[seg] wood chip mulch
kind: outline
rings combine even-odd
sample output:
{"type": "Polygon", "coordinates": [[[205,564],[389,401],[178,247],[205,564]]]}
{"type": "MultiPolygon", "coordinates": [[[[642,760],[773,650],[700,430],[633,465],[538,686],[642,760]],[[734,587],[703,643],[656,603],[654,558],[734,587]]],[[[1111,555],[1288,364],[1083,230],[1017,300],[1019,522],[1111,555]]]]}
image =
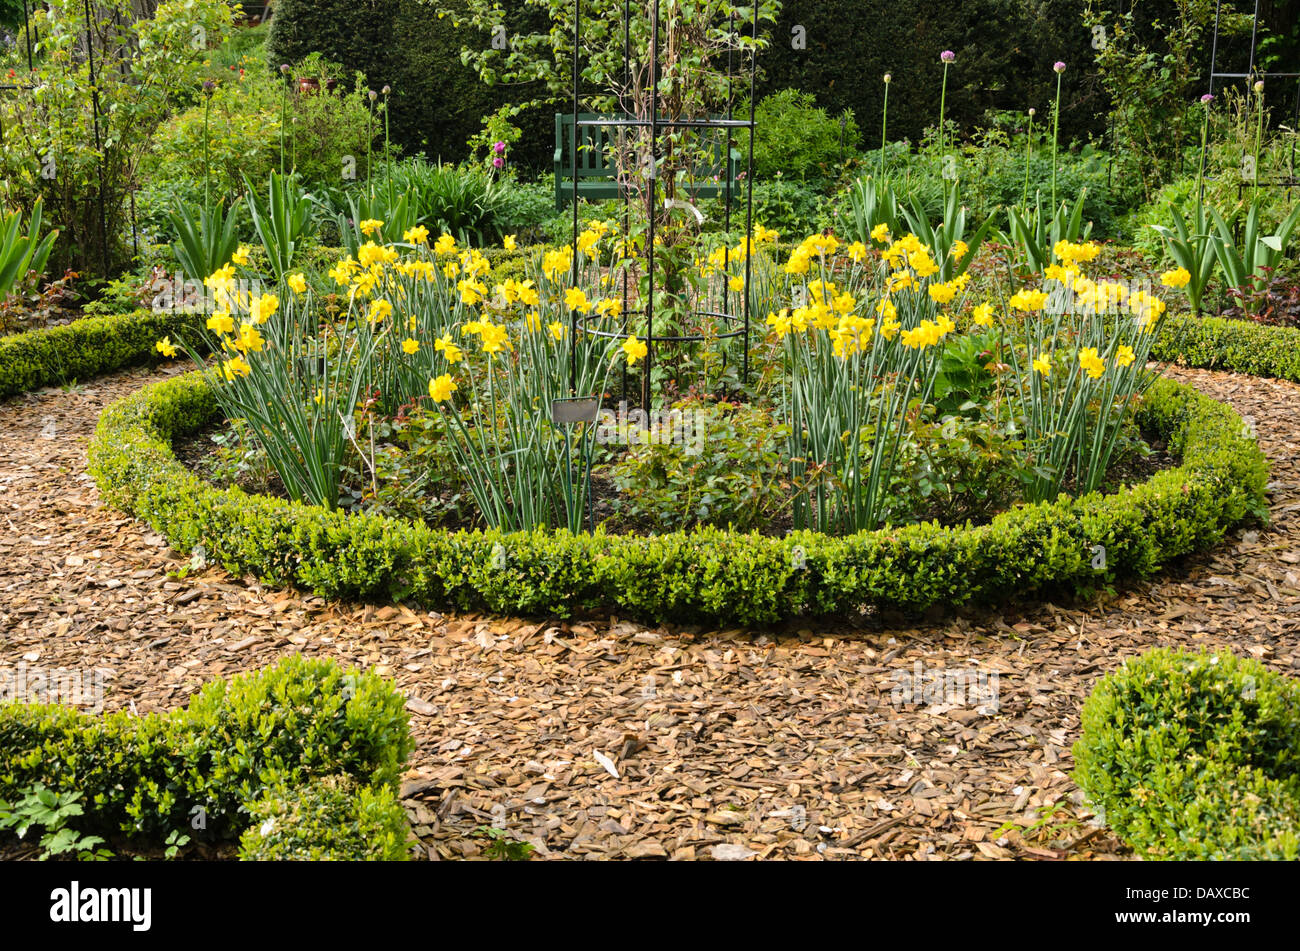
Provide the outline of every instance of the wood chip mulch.
{"type": "Polygon", "coordinates": [[[800,626],[768,631],[653,628],[617,618],[587,623],[428,613],[406,607],[336,604],[300,592],[271,590],[216,570],[176,577],[188,560],[139,523],[102,506],[85,466],[85,446],[103,406],[163,374],[134,370],[67,391],[48,390],[0,403],[0,665],[110,669],[105,706],[143,712],[180,706],[203,681],[261,667],[292,651],[335,658],[389,675],[406,694],[419,746],[402,790],[413,825],[430,860],[482,856],[489,842],[480,829],[492,825],[535,847],[534,858],[750,859],[1104,859],[1125,857],[1123,848],[1086,808],[1069,775],[1081,704],[1099,676],[1150,646],[1230,647],[1287,674],[1300,675],[1296,612],[1300,612],[1300,386],[1221,373],[1173,372],[1252,417],[1273,467],[1271,526],[1238,529],[1214,552],[1186,560],[1155,580],[1082,604],[1031,603],[1010,613],[959,611],[907,626],[800,626]],[[937,670],[997,673],[998,708],[946,696],[893,703],[900,676],[937,670]]]}

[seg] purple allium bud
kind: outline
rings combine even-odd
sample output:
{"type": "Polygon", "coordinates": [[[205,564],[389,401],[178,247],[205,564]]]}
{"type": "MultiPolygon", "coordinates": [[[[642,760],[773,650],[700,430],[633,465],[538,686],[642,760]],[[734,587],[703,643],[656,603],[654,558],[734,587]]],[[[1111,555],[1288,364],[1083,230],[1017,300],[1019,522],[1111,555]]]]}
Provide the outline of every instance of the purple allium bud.
{"type": "Polygon", "coordinates": [[[1053,68],[1054,71],[1059,74],[1064,72],[1066,68],[1066,64],[1062,61],[1058,61],[1054,63],[1053,68]]]}
{"type": "Polygon", "coordinates": [[[391,86],[387,84],[383,86],[381,91],[383,95],[388,96],[391,92],[391,86]]]}
{"type": "Polygon", "coordinates": [[[890,83],[892,79],[892,75],[889,73],[885,73],[883,79],[886,84],[890,83]]]}
{"type": "Polygon", "coordinates": [[[209,79],[204,81],[202,85],[202,88],[205,95],[210,97],[214,93],[216,86],[215,81],[209,79]]]}
{"type": "Polygon", "coordinates": [[[1254,83],[1253,89],[1257,94],[1262,93],[1264,89],[1264,80],[1259,80],[1254,83]]]}
{"type": "Polygon", "coordinates": [[[1200,100],[1202,104],[1208,105],[1212,102],[1215,97],[1211,93],[1207,93],[1202,96],[1200,100]]]}
{"type": "Polygon", "coordinates": [[[1032,119],[1036,114],[1036,110],[1033,106],[1028,109],[1028,114],[1032,119]]]}
{"type": "Polygon", "coordinates": [[[943,63],[949,64],[955,61],[955,53],[950,50],[946,50],[940,53],[940,58],[943,63]]]}
{"type": "Polygon", "coordinates": [[[285,63],[286,64],[281,64],[280,69],[281,73],[286,75],[290,72],[291,68],[289,64],[285,63]]]}
{"type": "Polygon", "coordinates": [[[378,97],[378,93],[373,90],[368,90],[368,97],[371,102],[374,102],[378,97]]]}

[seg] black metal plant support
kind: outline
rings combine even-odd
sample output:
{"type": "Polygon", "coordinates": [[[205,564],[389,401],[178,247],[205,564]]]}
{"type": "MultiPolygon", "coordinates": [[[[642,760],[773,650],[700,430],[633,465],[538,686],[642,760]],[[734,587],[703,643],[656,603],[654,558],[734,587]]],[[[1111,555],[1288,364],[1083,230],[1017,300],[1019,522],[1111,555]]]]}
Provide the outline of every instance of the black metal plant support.
{"type": "MultiPolygon", "coordinates": [[[[650,13],[649,76],[650,99],[648,119],[629,117],[580,119],[580,59],[582,47],[581,0],[575,0],[572,65],[572,121],[569,145],[574,170],[571,185],[572,219],[572,249],[571,282],[578,284],[579,191],[578,154],[581,128],[596,127],[645,128],[649,130],[649,155],[646,164],[649,193],[646,247],[648,290],[643,309],[630,310],[627,276],[623,281],[623,331],[618,333],[580,323],[577,311],[571,313],[570,342],[571,391],[576,385],[578,331],[608,338],[626,336],[629,317],[644,315],[644,338],[648,351],[644,362],[641,400],[643,408],[649,411],[651,371],[658,343],[696,344],[711,338],[702,333],[656,334],[655,248],[657,193],[660,131],[684,127],[700,131],[717,130],[722,136],[722,173],[724,180],[725,231],[730,232],[732,216],[732,133],[747,128],[749,135],[745,176],[746,198],[746,249],[752,249],[756,69],[759,4],[753,4],[752,37],[749,77],[749,119],[734,119],[734,49],[727,49],[727,110],[724,118],[694,119],[659,115],[660,0],[653,0],[650,13]]],[[[717,318],[730,329],[714,334],[712,339],[740,339],[742,344],[742,382],[748,381],[751,310],[752,254],[746,252],[741,314],[720,311],[698,311],[695,316],[717,318]]],[[[631,68],[630,29],[630,0],[624,0],[624,87],[630,86],[631,68]]],[[[624,236],[631,228],[631,183],[628,176],[619,177],[624,204],[624,236]]],[[[724,272],[729,265],[729,247],[724,254],[724,272]]],[[[627,392],[625,364],[623,393],[627,392]]]]}
{"type": "MultiPolygon", "coordinates": [[[[1218,53],[1222,0],[1216,0],[1209,75],[1209,94],[1214,95],[1216,79],[1239,80],[1293,79],[1296,85],[1293,110],[1293,127],[1300,128],[1300,72],[1284,72],[1256,71],[1255,66],[1259,21],[1259,0],[1255,0],[1247,68],[1246,72],[1218,72],[1218,53]]],[[[1295,137],[1292,137],[1290,171],[1286,177],[1271,181],[1259,181],[1259,169],[1251,169],[1256,179],[1252,184],[1265,187],[1286,187],[1290,198],[1291,189],[1300,184],[1295,168],[1296,152],[1295,137]]],[[[1240,193],[1247,185],[1243,181],[1238,187],[1240,193]]]]}

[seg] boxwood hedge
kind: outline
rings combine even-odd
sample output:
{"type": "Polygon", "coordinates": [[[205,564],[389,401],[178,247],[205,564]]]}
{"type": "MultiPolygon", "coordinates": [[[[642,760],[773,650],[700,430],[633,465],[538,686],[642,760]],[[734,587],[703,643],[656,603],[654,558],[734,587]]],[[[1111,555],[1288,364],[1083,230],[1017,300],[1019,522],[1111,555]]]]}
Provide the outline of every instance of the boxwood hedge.
{"type": "Polygon", "coordinates": [[[393,792],[413,748],[404,697],[388,682],[374,674],[342,669],[333,661],[291,656],[264,670],[208,683],[184,709],[137,717],[125,711],[96,717],[59,704],[0,704],[0,801],[19,799],[38,783],[60,792],[81,792],[85,814],[78,821],[78,832],[123,833],[157,846],[172,830],[211,840],[241,835],[256,817],[279,816],[275,838],[268,828],[251,857],[271,857],[273,841],[293,841],[299,821],[315,823],[303,835],[334,829],[319,841],[337,858],[398,857],[404,848],[405,818],[393,792]],[[280,809],[276,804],[306,796],[314,787],[314,797],[330,805],[330,816],[307,817],[280,809]],[[386,831],[378,853],[351,833],[358,826],[386,831]]]}
{"type": "Polygon", "coordinates": [[[1255,660],[1239,658],[1227,651],[1214,655],[1156,648],[1101,679],[1083,708],[1081,737],[1074,747],[1075,778],[1111,828],[1144,857],[1155,859],[1295,859],[1300,856],[1300,683],[1273,672],[1255,660]]]}
{"type": "Polygon", "coordinates": [[[90,378],[160,358],[154,348],[158,340],[167,335],[175,336],[201,327],[204,319],[200,314],[171,311],[140,310],[127,314],[83,318],[64,325],[31,330],[0,338],[0,398],[47,386],[90,378]]]}
{"type": "Polygon", "coordinates": [[[1190,366],[1300,382],[1300,329],[1262,324],[1251,321],[1212,317],[1196,318],[1189,314],[1179,314],[1166,319],[1161,337],[1152,351],[1152,358],[1190,366]]]}
{"type": "Polygon", "coordinates": [[[1229,527],[1263,507],[1268,464],[1235,412],[1189,388],[1166,380],[1157,383],[1139,409],[1139,424],[1164,437],[1181,464],[1121,492],[1016,508],[979,527],[908,526],[836,538],[802,531],[780,538],[707,529],[649,537],[547,532],[448,531],[372,514],[348,514],[210,485],[178,463],[170,441],[200,428],[219,413],[213,394],[199,373],[151,385],[107,407],[90,447],[90,469],[106,501],[144,520],[182,552],[202,546],[208,558],[236,574],[252,573],[268,583],[299,586],[331,598],[409,600],[426,606],[510,613],[570,615],[576,611],[613,611],[655,621],[762,624],[802,615],[849,614],[873,607],[914,610],[973,601],[989,601],[1043,588],[1093,586],[1152,573],[1169,560],[1217,542],[1229,527]]]}

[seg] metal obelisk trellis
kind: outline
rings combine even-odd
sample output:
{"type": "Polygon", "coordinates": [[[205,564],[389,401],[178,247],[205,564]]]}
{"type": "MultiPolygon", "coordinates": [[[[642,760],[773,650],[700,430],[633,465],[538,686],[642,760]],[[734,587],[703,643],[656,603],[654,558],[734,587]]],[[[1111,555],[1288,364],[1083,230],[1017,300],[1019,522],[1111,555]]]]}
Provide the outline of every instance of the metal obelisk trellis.
{"type": "MultiPolygon", "coordinates": [[[[660,115],[660,0],[650,0],[649,87],[649,116],[581,119],[581,102],[582,0],[574,0],[572,75],[572,125],[568,139],[573,169],[571,193],[572,211],[572,284],[578,284],[579,191],[578,186],[580,128],[605,127],[649,130],[649,154],[646,166],[650,194],[645,252],[649,291],[635,310],[630,307],[627,271],[623,275],[623,333],[582,325],[582,332],[608,338],[624,336],[631,317],[642,316],[647,353],[644,364],[641,401],[644,409],[650,410],[651,372],[658,343],[690,344],[710,340],[739,339],[742,344],[742,382],[748,379],[751,306],[753,211],[753,167],[755,128],[755,94],[759,4],[753,4],[752,38],[749,67],[749,119],[734,118],[735,44],[727,48],[727,106],[725,118],[692,119],[660,115]],[[725,233],[731,230],[733,197],[732,130],[747,129],[749,133],[745,179],[745,272],[740,315],[729,312],[725,290],[723,310],[696,310],[694,317],[719,319],[729,329],[710,335],[695,332],[657,333],[655,281],[657,194],[660,132],[669,129],[717,130],[724,138],[721,150],[725,233]]],[[[625,0],[623,14],[624,58],[624,89],[629,88],[631,79],[631,1],[625,0]]],[[[572,311],[570,329],[571,387],[576,386],[579,313],[572,311]]],[[[624,207],[624,239],[630,235],[632,188],[629,174],[619,175],[624,207]]],[[[724,251],[724,273],[730,265],[730,247],[724,251]]],[[[627,364],[623,366],[623,394],[627,393],[627,364]]],[[[737,21],[733,14],[730,24],[734,31],[737,21]]]]}
{"type": "MultiPolygon", "coordinates": [[[[1217,70],[1222,0],[1216,0],[1215,15],[1210,64],[1208,93],[1214,95],[1216,79],[1243,79],[1247,80],[1284,79],[1294,80],[1296,86],[1293,106],[1294,128],[1300,128],[1300,72],[1277,72],[1256,70],[1255,66],[1259,25],[1259,0],[1255,0],[1248,61],[1246,72],[1223,72],[1217,70]]],[[[1250,170],[1256,180],[1249,182],[1243,180],[1238,186],[1239,195],[1249,185],[1268,187],[1287,187],[1289,199],[1292,187],[1300,186],[1296,171],[1296,143],[1293,135],[1291,145],[1290,166],[1286,177],[1271,181],[1259,181],[1259,169],[1250,170]]]]}

